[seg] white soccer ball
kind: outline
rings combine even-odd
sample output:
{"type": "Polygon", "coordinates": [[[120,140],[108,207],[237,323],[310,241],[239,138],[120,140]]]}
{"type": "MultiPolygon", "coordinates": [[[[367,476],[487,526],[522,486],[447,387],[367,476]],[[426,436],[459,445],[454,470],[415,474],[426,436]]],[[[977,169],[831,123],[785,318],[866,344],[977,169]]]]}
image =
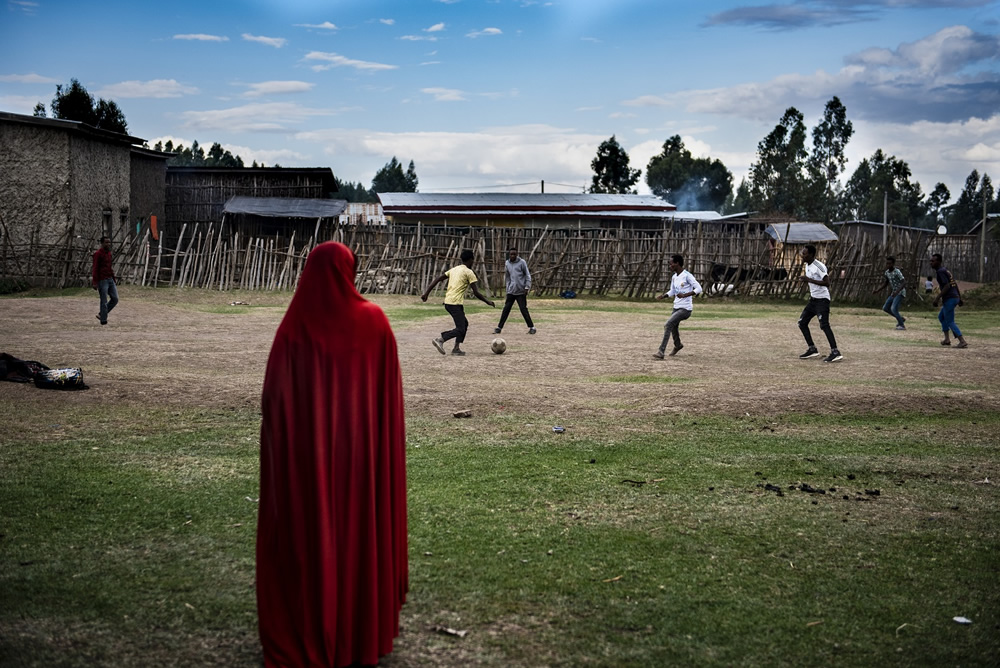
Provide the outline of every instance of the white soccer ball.
{"type": "Polygon", "coordinates": [[[494,353],[499,355],[504,353],[506,349],[506,343],[504,339],[497,337],[492,341],[491,345],[491,349],[494,353]]]}

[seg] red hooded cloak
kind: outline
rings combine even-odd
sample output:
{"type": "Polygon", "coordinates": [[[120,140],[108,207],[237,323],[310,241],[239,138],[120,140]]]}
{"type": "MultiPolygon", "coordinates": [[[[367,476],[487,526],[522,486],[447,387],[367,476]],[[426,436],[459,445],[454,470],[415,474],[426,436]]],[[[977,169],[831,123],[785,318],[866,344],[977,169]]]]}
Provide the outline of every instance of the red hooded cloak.
{"type": "Polygon", "coordinates": [[[311,251],[295,294],[278,330],[268,360],[262,395],[259,514],[256,553],[259,626],[267,666],[345,666],[353,663],[376,664],[380,656],[388,654],[399,631],[399,613],[408,591],[408,572],[404,418],[401,377],[395,339],[382,309],[362,298],[354,286],[355,262],[353,253],[343,244],[328,242],[311,251]]]}

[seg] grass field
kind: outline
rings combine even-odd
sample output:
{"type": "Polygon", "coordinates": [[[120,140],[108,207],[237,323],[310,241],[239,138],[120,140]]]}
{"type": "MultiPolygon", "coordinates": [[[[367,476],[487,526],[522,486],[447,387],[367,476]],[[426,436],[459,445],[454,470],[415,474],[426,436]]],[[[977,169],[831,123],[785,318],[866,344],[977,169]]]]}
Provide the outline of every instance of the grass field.
{"type": "MultiPolygon", "coordinates": [[[[675,358],[652,360],[669,304],[615,300],[530,300],[539,334],[528,336],[516,312],[506,326],[507,355],[488,353],[497,312],[473,305],[467,358],[440,357],[429,342],[449,321],[441,306],[409,297],[378,297],[397,334],[406,397],[411,589],[395,650],[384,666],[935,665],[994,665],[1000,649],[1000,466],[1000,311],[983,308],[958,312],[970,349],[942,348],[934,311],[911,305],[907,332],[895,332],[892,319],[874,309],[834,306],[832,321],[845,361],[832,365],[796,359],[803,346],[795,322],[802,304],[699,302],[681,329],[686,348],[675,358]],[[459,408],[473,411],[471,420],[451,417],[459,408]]],[[[267,350],[290,296],[121,288],[122,303],[103,329],[94,318],[94,292],[34,293],[0,300],[2,351],[50,365],[83,366],[90,390],[66,394],[0,382],[0,666],[258,665],[253,555],[258,479],[259,392],[267,350]]]]}

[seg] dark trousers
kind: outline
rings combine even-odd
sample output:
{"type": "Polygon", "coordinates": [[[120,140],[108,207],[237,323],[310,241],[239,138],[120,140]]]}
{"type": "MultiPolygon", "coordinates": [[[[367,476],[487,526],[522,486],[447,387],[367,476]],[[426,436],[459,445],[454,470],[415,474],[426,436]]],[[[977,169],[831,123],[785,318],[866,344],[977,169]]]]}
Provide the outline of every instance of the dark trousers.
{"type": "Polygon", "coordinates": [[[444,304],[445,308],[452,317],[455,324],[455,328],[448,331],[442,332],[441,337],[445,342],[451,339],[456,339],[456,345],[464,342],[468,327],[468,321],[464,313],[464,309],[463,305],[444,304]]]}
{"type": "Polygon", "coordinates": [[[679,333],[679,325],[681,321],[688,319],[691,315],[692,311],[687,309],[674,308],[671,316],[664,325],[665,333],[659,349],[660,354],[664,354],[671,337],[673,338],[674,347],[680,348],[681,344],[679,333]]]}
{"type": "Polygon", "coordinates": [[[813,317],[817,317],[819,321],[821,330],[825,333],[831,349],[836,350],[837,346],[834,334],[829,322],[830,304],[830,300],[824,299],[811,298],[801,314],[798,324],[808,346],[814,347],[814,342],[809,329],[809,324],[813,317]]]}
{"type": "Polygon", "coordinates": [[[529,328],[533,328],[533,322],[527,308],[526,301],[526,294],[511,294],[507,293],[506,299],[499,322],[497,327],[502,329],[509,315],[515,300],[518,305],[521,314],[526,324],[529,328]]]}

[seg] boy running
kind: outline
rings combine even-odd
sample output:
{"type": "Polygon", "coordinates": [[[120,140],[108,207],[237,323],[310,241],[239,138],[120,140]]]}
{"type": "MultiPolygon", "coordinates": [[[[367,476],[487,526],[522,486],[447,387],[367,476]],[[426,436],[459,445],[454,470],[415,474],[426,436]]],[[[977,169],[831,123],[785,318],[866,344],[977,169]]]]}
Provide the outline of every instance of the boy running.
{"type": "Polygon", "coordinates": [[[672,255],[669,265],[673,272],[670,289],[656,298],[661,300],[670,296],[674,297],[672,314],[664,326],[665,332],[660,346],[657,352],[653,354],[654,359],[664,360],[666,348],[671,338],[673,338],[673,348],[669,355],[674,357],[683,347],[679,335],[679,323],[691,316],[693,305],[693,296],[702,293],[702,288],[692,274],[683,268],[684,261],[682,255],[672,255]]]}
{"type": "Polygon", "coordinates": [[[842,355],[838,349],[833,331],[829,323],[830,295],[827,267],[816,259],[816,249],[814,245],[806,245],[800,253],[806,268],[804,274],[800,279],[808,284],[811,298],[800,316],[798,323],[808,347],[806,352],[800,355],[800,360],[818,356],[819,352],[815,346],[809,328],[809,323],[813,317],[818,317],[821,330],[825,333],[831,348],[831,354],[822,361],[827,362],[836,362],[842,360],[842,355]]]}
{"type": "Polygon", "coordinates": [[[904,276],[900,270],[895,267],[895,260],[894,256],[887,256],[886,261],[886,268],[884,274],[884,280],[882,284],[873,289],[873,293],[883,289],[887,286],[890,288],[890,294],[883,305],[882,310],[896,319],[897,323],[896,330],[905,330],[905,318],[899,314],[899,304],[906,295],[904,276]]]}
{"type": "Polygon", "coordinates": [[[466,353],[460,349],[460,344],[464,342],[468,327],[468,321],[464,313],[464,300],[467,289],[471,287],[475,297],[494,308],[494,303],[479,292],[477,286],[477,277],[471,268],[474,258],[474,252],[467,249],[462,251],[460,258],[462,263],[450,269],[433,281],[421,296],[421,300],[426,302],[430,293],[438,284],[447,279],[448,281],[444,303],[445,308],[454,320],[455,328],[443,333],[431,342],[440,354],[445,355],[444,343],[451,339],[455,339],[451,355],[464,356],[466,353]]]}

